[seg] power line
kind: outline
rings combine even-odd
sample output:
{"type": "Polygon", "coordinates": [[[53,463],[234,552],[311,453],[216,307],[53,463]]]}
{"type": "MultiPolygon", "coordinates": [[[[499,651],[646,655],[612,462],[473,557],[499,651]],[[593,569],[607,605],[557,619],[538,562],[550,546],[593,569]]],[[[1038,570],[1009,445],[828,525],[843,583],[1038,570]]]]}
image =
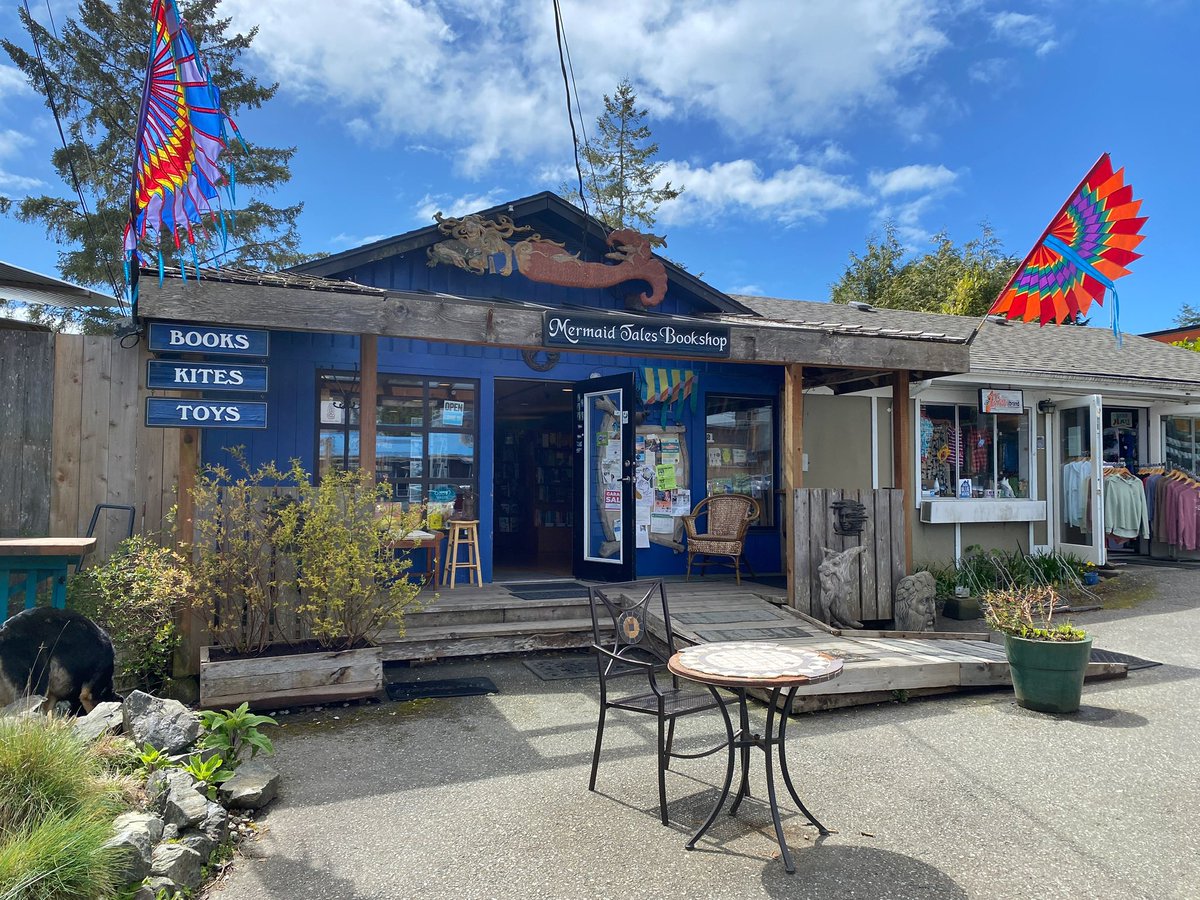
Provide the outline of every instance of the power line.
{"type": "Polygon", "coordinates": [[[586,245],[588,214],[580,157],[578,136],[576,132],[571,103],[571,92],[564,47],[565,34],[559,0],[554,0],[556,35],[560,60],[560,67],[563,79],[569,125],[571,130],[575,165],[578,180],[580,203],[584,214],[581,241],[581,251],[586,252],[586,245]]]}

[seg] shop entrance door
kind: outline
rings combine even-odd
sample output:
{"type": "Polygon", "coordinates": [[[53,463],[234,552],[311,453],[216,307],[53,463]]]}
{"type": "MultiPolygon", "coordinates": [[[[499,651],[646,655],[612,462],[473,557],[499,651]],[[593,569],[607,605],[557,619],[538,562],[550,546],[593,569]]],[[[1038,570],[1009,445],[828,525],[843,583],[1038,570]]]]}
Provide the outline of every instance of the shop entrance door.
{"type": "Polygon", "coordinates": [[[634,423],[634,381],[631,373],[576,382],[573,391],[575,418],[575,536],[574,573],[577,578],[602,581],[626,581],[635,578],[635,549],[633,487],[634,423]]]}
{"type": "Polygon", "coordinates": [[[1055,525],[1058,550],[1075,554],[1097,565],[1102,565],[1106,560],[1104,536],[1102,460],[1103,441],[1101,425],[1102,397],[1096,394],[1056,403],[1055,469],[1059,484],[1056,495],[1057,521],[1055,525]]]}

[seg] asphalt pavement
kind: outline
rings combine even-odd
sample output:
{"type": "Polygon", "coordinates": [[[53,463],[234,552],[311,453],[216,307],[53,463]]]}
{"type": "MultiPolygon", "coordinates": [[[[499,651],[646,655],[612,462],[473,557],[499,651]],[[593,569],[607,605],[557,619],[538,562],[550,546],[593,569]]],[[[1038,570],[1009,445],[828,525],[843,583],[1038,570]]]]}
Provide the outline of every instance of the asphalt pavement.
{"type": "MultiPolygon", "coordinates": [[[[486,676],[500,687],[499,695],[332,708],[281,717],[275,763],[285,776],[280,797],[262,818],[263,832],[210,894],[218,900],[404,898],[921,898],[1200,898],[1200,842],[1194,822],[1200,803],[1200,727],[1196,691],[1200,665],[1200,575],[1193,570],[1129,568],[1121,577],[1144,585],[1134,606],[1079,615],[1098,647],[1163,662],[1123,679],[1087,685],[1079,715],[1051,716],[1021,710],[1004,690],[804,715],[789,728],[789,761],[805,804],[836,833],[823,839],[786,803],[785,828],[798,871],[785,874],[766,805],[749,799],[736,818],[722,815],[693,853],[683,846],[715,801],[724,770],[723,756],[676,762],[667,784],[672,825],[658,823],[653,718],[611,713],[596,794],[586,789],[597,709],[595,677],[543,682],[516,658],[441,664],[406,673],[424,678],[486,676]]],[[[676,739],[679,749],[700,749],[724,737],[717,713],[683,720],[676,739]]],[[[755,754],[752,793],[765,796],[760,754],[755,754]]]]}

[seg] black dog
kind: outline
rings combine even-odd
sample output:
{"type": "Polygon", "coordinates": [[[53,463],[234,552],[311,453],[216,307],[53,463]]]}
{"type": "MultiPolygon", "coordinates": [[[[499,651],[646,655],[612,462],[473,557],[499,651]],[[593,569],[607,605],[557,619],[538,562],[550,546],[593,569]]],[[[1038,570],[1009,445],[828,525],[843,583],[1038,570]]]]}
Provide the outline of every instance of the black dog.
{"type": "Polygon", "coordinates": [[[89,711],[100,702],[122,700],[113,690],[114,650],[108,634],[88,618],[75,611],[41,607],[21,612],[0,625],[0,708],[24,696],[38,694],[47,697],[46,707],[51,711],[60,700],[69,702],[75,715],[89,711]]]}

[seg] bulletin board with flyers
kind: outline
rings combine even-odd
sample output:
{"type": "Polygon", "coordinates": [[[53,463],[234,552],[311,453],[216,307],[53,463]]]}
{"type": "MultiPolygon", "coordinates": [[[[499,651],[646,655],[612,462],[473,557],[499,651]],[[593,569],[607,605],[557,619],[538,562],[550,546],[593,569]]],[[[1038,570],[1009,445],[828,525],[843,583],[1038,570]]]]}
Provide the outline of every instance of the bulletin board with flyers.
{"type": "Polygon", "coordinates": [[[634,489],[636,548],[648,548],[653,543],[682,552],[684,529],[682,516],[690,514],[692,506],[690,471],[686,442],[686,428],[682,426],[663,426],[639,425],[635,434],[634,489]]]}

